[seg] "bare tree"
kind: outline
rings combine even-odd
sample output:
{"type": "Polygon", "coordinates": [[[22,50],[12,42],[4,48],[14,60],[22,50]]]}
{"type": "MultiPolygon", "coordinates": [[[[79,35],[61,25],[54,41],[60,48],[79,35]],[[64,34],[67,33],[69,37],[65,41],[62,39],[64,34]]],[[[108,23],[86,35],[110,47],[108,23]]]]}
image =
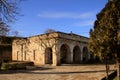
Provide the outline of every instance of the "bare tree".
{"type": "Polygon", "coordinates": [[[52,29],[46,29],[44,33],[49,33],[56,32],[56,30],[52,29]]]}
{"type": "Polygon", "coordinates": [[[16,37],[17,37],[19,33],[20,32],[16,30],[11,33],[16,37]]]}
{"type": "Polygon", "coordinates": [[[39,36],[38,37],[38,41],[36,42],[41,43],[41,45],[40,43],[41,47],[45,49],[45,48],[49,47],[53,48],[56,44],[57,39],[55,34],[57,33],[53,34],[46,34],[39,36]]]}
{"type": "Polygon", "coordinates": [[[16,20],[16,16],[19,14],[18,9],[18,3],[19,3],[24,0],[0,0],[0,35],[4,36],[7,35],[10,30],[10,27],[8,26],[8,22],[14,22],[12,21],[16,20]]]}
{"type": "MultiPolygon", "coordinates": [[[[10,30],[10,28],[7,23],[8,22],[14,22],[12,21],[16,20],[16,16],[20,13],[18,13],[18,3],[22,0],[0,0],[0,36],[4,36],[7,35],[10,30]]],[[[4,38],[2,37],[0,37],[0,45],[3,44],[1,43],[4,38]]],[[[1,65],[1,61],[0,59],[0,63],[1,65]]]]}
{"type": "Polygon", "coordinates": [[[1,21],[7,22],[6,21],[12,22],[15,18],[16,20],[16,15],[18,15],[18,3],[22,0],[0,0],[0,17],[1,21]]]}
{"type": "Polygon", "coordinates": [[[6,24],[4,22],[0,22],[0,36],[5,36],[9,33],[10,29],[10,27],[6,24]]]}
{"type": "Polygon", "coordinates": [[[39,39],[38,43],[39,42],[41,46],[41,50],[42,48],[45,52],[45,57],[46,55],[45,59],[45,63],[52,64],[53,63],[52,60],[53,51],[52,53],[53,49],[56,51],[57,51],[57,48],[55,47],[57,44],[57,39],[59,38],[56,37],[56,33],[54,34],[45,34],[41,36],[38,36],[38,41],[39,39]],[[48,50],[48,51],[45,50],[49,49],[48,50]]]}

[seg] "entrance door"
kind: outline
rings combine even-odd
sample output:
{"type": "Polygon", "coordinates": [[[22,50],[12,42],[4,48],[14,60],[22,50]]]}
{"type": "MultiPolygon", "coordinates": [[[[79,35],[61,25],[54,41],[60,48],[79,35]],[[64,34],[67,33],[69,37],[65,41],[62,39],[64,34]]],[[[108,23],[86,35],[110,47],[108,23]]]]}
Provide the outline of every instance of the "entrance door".
{"type": "Polygon", "coordinates": [[[45,64],[52,64],[52,48],[46,48],[45,53],[45,64]]]}

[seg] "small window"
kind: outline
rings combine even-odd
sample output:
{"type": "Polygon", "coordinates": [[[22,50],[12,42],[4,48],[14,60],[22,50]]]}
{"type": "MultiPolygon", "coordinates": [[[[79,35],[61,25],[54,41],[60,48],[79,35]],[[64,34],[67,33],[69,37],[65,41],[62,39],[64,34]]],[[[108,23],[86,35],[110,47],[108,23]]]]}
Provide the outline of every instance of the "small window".
{"type": "Polygon", "coordinates": [[[24,53],[24,60],[26,60],[26,50],[24,53]]]}
{"type": "Polygon", "coordinates": [[[19,60],[19,51],[17,51],[17,60],[19,60]]]}
{"type": "Polygon", "coordinates": [[[36,58],[36,52],[37,51],[33,50],[33,60],[37,59],[36,58]]]}

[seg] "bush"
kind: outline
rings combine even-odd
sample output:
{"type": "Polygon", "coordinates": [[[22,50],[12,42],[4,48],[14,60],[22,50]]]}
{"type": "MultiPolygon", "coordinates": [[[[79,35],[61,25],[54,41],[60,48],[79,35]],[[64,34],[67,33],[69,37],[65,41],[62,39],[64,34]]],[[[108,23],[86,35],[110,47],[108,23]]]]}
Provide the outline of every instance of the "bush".
{"type": "Polygon", "coordinates": [[[9,62],[7,63],[2,63],[1,66],[1,70],[9,70],[22,69],[26,69],[26,66],[34,66],[34,63],[32,62],[9,62]]]}

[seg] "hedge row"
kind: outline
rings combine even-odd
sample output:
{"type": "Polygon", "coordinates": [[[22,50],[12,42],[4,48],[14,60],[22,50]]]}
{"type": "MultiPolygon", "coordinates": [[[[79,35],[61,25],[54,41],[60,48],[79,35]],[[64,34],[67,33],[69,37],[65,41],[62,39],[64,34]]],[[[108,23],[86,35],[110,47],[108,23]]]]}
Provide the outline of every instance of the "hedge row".
{"type": "Polygon", "coordinates": [[[32,62],[9,62],[7,63],[2,63],[1,66],[1,70],[9,70],[22,69],[26,69],[26,66],[34,66],[34,63],[32,62]]]}

